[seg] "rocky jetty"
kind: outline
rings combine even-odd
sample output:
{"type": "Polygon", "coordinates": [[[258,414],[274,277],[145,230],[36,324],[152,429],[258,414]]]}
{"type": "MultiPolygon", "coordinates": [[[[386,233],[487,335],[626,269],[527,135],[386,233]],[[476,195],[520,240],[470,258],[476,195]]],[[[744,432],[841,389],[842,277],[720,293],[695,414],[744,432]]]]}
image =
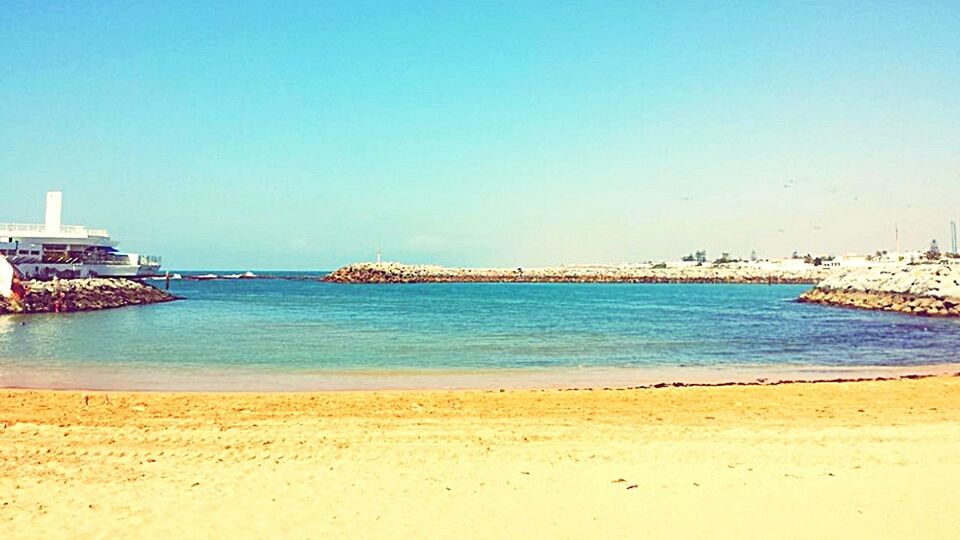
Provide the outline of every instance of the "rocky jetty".
{"type": "Polygon", "coordinates": [[[158,303],[172,301],[178,298],[153,286],[133,280],[117,278],[90,278],[49,281],[24,281],[23,285],[26,293],[20,302],[0,297],[0,314],[15,313],[73,312],[114,308],[125,306],[158,303]]]}
{"type": "Polygon", "coordinates": [[[396,263],[359,263],[343,267],[326,276],[325,281],[340,283],[364,283],[371,284],[394,283],[475,282],[640,283],[747,283],[770,284],[815,284],[828,275],[830,270],[820,267],[813,267],[800,269],[753,267],[746,265],[713,265],[660,268],[647,265],[582,266],[504,269],[500,268],[455,268],[431,265],[411,265],[396,263]]]}
{"type": "Polygon", "coordinates": [[[926,316],[960,316],[960,266],[949,266],[941,264],[919,264],[885,267],[860,268],[841,272],[827,277],[813,289],[805,293],[798,299],[802,302],[865,309],[891,311],[926,316]]]}

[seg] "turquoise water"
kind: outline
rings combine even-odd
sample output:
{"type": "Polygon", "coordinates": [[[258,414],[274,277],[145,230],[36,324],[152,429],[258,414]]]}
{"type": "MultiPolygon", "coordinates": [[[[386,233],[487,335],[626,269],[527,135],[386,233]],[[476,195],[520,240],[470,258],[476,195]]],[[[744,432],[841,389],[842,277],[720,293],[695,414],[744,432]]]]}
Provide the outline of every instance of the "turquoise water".
{"type": "Polygon", "coordinates": [[[173,303],[88,313],[0,317],[0,385],[101,388],[212,389],[295,389],[378,386],[377,380],[394,375],[461,377],[482,372],[502,382],[563,372],[566,383],[575,383],[579,372],[587,379],[598,373],[676,373],[702,373],[706,370],[743,369],[756,373],[794,368],[853,369],[881,366],[900,368],[956,362],[960,343],[960,324],[956,321],[822,307],[792,302],[806,286],[657,284],[433,284],[382,286],[326,284],[315,280],[173,281],[171,291],[188,299],[173,303]]]}

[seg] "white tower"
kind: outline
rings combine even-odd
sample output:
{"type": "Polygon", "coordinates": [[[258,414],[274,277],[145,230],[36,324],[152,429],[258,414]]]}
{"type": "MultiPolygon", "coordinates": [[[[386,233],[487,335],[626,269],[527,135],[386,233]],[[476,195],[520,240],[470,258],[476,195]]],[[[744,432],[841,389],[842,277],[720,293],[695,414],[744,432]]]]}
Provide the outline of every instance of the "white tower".
{"type": "Polygon", "coordinates": [[[62,196],[62,192],[58,191],[49,191],[46,196],[45,231],[48,234],[59,234],[61,230],[62,196]]]}

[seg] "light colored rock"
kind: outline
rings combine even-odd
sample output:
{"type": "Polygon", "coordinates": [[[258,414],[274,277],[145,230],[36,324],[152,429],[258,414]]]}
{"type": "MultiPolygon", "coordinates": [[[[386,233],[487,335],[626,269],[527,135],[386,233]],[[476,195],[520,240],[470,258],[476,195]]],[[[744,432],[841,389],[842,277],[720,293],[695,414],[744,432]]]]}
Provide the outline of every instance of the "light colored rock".
{"type": "Polygon", "coordinates": [[[48,282],[32,281],[23,282],[27,293],[22,300],[22,310],[14,310],[8,305],[0,304],[0,313],[11,312],[36,313],[57,311],[66,312],[113,308],[133,305],[165,302],[178,299],[168,293],[147,284],[132,280],[112,278],[91,278],[85,279],[57,280],[48,282]]]}
{"type": "Polygon", "coordinates": [[[816,283],[836,270],[820,267],[812,267],[805,269],[765,269],[754,267],[733,265],[657,268],[646,265],[577,266],[530,268],[451,268],[432,265],[408,265],[396,263],[359,263],[340,268],[327,277],[327,281],[342,283],[407,283],[430,282],[575,282],[672,283],[676,282],[719,283],[816,283]]]}
{"type": "Polygon", "coordinates": [[[814,289],[801,296],[800,301],[870,309],[881,309],[921,315],[942,316],[957,316],[960,311],[960,267],[930,263],[924,264],[851,269],[826,276],[814,289]]]}

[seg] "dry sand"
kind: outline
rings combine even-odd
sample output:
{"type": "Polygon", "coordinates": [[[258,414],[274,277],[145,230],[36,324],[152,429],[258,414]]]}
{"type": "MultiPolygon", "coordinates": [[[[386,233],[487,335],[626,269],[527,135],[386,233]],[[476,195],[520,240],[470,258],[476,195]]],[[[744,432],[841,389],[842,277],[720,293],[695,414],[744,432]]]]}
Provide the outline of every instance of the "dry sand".
{"type": "Polygon", "coordinates": [[[960,377],[900,381],[598,391],[425,392],[273,394],[98,393],[0,390],[0,533],[4,538],[231,537],[472,537],[955,538],[960,534],[960,377]]]}

